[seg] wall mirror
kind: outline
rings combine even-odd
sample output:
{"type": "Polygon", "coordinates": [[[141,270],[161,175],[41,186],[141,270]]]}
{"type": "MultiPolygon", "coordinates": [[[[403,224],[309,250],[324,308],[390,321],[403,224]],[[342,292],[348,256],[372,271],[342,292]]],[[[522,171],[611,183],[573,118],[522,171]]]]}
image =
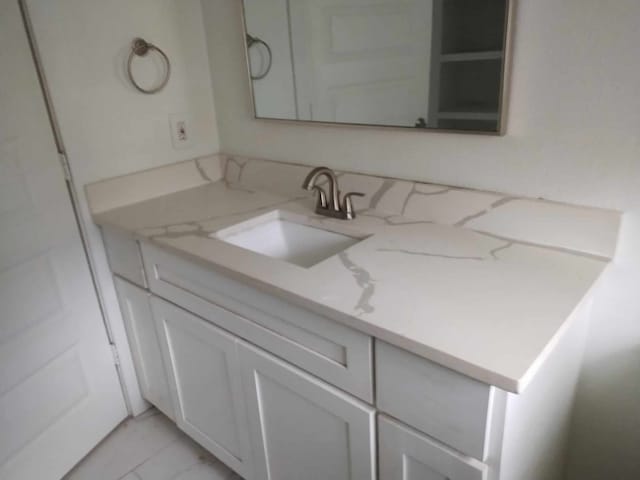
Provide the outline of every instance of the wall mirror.
{"type": "Polygon", "coordinates": [[[499,134],[503,133],[506,95],[510,0],[243,0],[247,58],[256,118],[314,122],[448,130],[499,134]]]}

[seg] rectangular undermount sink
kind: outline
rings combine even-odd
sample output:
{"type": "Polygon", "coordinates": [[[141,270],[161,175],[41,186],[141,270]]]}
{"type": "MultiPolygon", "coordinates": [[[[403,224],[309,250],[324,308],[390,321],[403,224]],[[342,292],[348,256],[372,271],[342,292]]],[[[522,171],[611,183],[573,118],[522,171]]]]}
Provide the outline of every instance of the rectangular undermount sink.
{"type": "Polygon", "coordinates": [[[303,224],[296,221],[279,211],[275,211],[254,218],[217,232],[212,236],[234,245],[260,254],[279,259],[307,268],[319,263],[323,260],[339,253],[363,239],[303,224]]]}

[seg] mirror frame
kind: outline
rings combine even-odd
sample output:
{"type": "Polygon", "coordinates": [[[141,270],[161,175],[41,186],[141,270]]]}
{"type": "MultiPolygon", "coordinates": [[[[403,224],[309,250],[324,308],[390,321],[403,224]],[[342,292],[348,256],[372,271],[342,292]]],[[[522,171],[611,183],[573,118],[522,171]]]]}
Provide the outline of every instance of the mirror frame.
{"type": "Polygon", "coordinates": [[[251,100],[252,115],[254,120],[270,122],[287,125],[331,127],[338,128],[342,127],[362,129],[391,130],[410,132],[411,131],[423,133],[448,133],[490,136],[506,136],[506,128],[508,121],[509,99],[511,89],[512,57],[515,13],[517,0],[506,0],[506,9],[504,29],[504,54],[501,74],[502,82],[500,88],[498,114],[498,129],[494,131],[471,130],[428,128],[419,128],[406,126],[382,125],[304,120],[261,117],[257,115],[255,93],[251,76],[251,68],[247,38],[247,22],[245,4],[244,0],[237,0],[240,4],[241,12],[242,34],[246,75],[249,85],[249,92],[251,100]]]}

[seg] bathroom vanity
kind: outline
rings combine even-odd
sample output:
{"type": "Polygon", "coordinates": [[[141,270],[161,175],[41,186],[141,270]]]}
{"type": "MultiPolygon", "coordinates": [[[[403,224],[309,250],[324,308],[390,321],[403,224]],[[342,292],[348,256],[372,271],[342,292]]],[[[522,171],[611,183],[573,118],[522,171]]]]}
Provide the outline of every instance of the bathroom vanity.
{"type": "Polygon", "coordinates": [[[299,187],[310,168],[220,155],[90,185],[87,192],[95,222],[101,226],[143,395],[190,436],[247,480],[536,480],[561,478],[564,448],[593,292],[616,247],[619,213],[454,188],[342,173],[339,177],[342,191],[362,191],[366,197],[353,199],[358,216],[351,222],[315,215],[313,198],[299,187]]]}

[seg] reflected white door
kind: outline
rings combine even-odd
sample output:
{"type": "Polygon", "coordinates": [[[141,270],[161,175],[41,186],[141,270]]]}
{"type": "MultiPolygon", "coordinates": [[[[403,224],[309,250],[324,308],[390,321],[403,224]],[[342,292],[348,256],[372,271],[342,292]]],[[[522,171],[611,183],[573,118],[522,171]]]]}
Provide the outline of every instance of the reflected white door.
{"type": "MultiPolygon", "coordinates": [[[[252,82],[257,117],[287,119],[296,119],[297,112],[289,30],[288,0],[244,0],[246,27],[249,34],[266,42],[271,50],[271,67],[267,75],[252,82]]],[[[264,74],[269,63],[269,53],[263,45],[257,44],[249,49],[248,55],[251,71],[254,76],[260,76],[264,74]]]]}
{"type": "Polygon", "coordinates": [[[127,414],[116,370],[65,183],[19,10],[17,0],[0,0],[0,451],[0,478],[10,480],[58,480],[122,420],[127,414]]]}
{"type": "Polygon", "coordinates": [[[299,119],[320,121],[414,126],[420,116],[427,121],[428,109],[433,0],[300,0],[290,3],[291,30],[299,115],[299,119]]]}

